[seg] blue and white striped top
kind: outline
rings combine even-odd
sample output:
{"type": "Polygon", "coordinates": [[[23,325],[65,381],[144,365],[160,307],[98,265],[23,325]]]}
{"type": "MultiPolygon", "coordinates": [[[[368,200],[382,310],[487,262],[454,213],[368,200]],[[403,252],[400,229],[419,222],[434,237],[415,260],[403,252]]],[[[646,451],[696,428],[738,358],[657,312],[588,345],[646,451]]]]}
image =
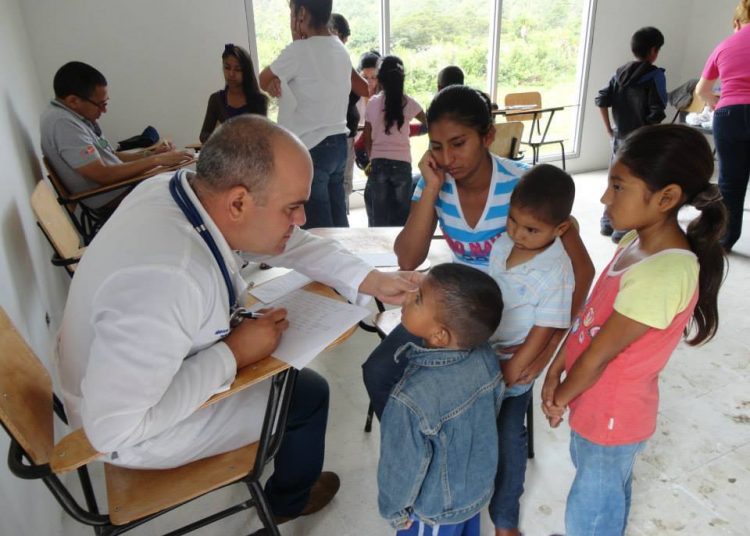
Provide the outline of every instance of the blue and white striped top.
{"type": "MultiPolygon", "coordinates": [[[[506,221],[509,210],[510,194],[524,172],[531,167],[527,164],[493,156],[494,167],[487,202],[482,215],[473,229],[468,225],[463,215],[457,193],[455,179],[448,174],[439,194],[435,209],[440,227],[453,254],[456,262],[469,265],[486,272],[488,271],[490,253],[494,242],[506,229],[506,221]]],[[[420,200],[425,184],[424,178],[420,178],[412,198],[413,202],[420,200]]]]}

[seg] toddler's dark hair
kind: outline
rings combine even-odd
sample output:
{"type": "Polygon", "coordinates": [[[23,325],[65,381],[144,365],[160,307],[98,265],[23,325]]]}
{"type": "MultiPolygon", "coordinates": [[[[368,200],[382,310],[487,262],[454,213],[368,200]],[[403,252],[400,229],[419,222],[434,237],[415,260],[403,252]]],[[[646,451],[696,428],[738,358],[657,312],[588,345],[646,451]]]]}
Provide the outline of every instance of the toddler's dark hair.
{"type": "Polygon", "coordinates": [[[346,18],[341,14],[337,13],[332,13],[330,19],[329,24],[332,30],[336,32],[339,37],[345,39],[350,37],[351,33],[350,27],[348,22],[346,18]]]}
{"type": "Polygon", "coordinates": [[[464,74],[460,67],[453,65],[445,67],[438,72],[437,82],[438,90],[440,90],[451,85],[464,85],[464,74]]]}
{"type": "Polygon", "coordinates": [[[435,312],[436,317],[458,337],[458,345],[463,348],[472,348],[486,343],[499,325],[503,309],[503,304],[500,288],[491,276],[475,268],[457,263],[445,263],[433,267],[428,274],[429,282],[436,294],[436,300],[440,305],[440,309],[435,312]]]}
{"type": "Polygon", "coordinates": [[[653,47],[659,51],[664,44],[664,36],[656,27],[645,27],[636,31],[631,38],[631,50],[636,58],[645,59],[653,47]]]}
{"type": "Polygon", "coordinates": [[[571,213],[575,195],[575,185],[571,176],[561,169],[549,164],[540,164],[527,171],[513,189],[510,200],[511,204],[532,211],[535,217],[548,224],[556,226],[568,219],[571,213]]]}
{"type": "Polygon", "coordinates": [[[376,50],[373,49],[364,53],[361,55],[358,67],[358,71],[362,72],[361,71],[366,68],[377,68],[381,57],[380,53],[376,50]]]}

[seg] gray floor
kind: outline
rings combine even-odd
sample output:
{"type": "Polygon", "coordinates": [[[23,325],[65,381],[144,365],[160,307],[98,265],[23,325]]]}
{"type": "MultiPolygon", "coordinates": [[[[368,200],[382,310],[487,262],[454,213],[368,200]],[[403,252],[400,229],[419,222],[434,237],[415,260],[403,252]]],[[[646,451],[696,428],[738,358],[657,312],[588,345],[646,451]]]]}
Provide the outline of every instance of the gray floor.
{"type": "MultiPolygon", "coordinates": [[[[750,285],[750,230],[746,224],[745,234],[729,258],[729,273],[720,295],[721,325],[716,339],[700,349],[680,345],[661,377],[661,407],[657,432],[636,464],[629,535],[747,535],[750,531],[750,514],[745,502],[750,495],[750,339],[741,331],[749,328],[750,302],[746,296],[750,285]]],[[[377,424],[370,435],[363,432],[367,400],[361,381],[360,365],[377,342],[375,335],[358,331],[347,342],[317,358],[312,367],[326,376],[331,386],[331,408],[328,428],[326,469],[338,472],[343,488],[330,506],[314,516],[285,524],[280,530],[285,536],[384,535],[393,533],[377,513],[376,472],[379,440],[377,424]]],[[[562,532],[565,498],[574,472],[567,452],[569,431],[564,423],[559,429],[551,430],[536,411],[536,458],[529,463],[522,507],[521,529],[530,536],[562,532]]],[[[598,234],[599,200],[605,181],[604,172],[576,175],[577,197],[574,213],[581,223],[583,238],[598,269],[602,269],[614,251],[613,243],[598,234]]],[[[242,487],[231,487],[180,509],[131,533],[135,535],[160,534],[245,496],[242,487]]],[[[242,513],[196,533],[204,535],[229,536],[247,534],[259,526],[255,513],[242,513]]],[[[352,225],[367,225],[358,194],[353,195],[352,225]]],[[[64,535],[90,534],[89,530],[65,518],[64,535]]],[[[484,516],[482,535],[494,534],[489,519],[484,516]]],[[[688,208],[682,215],[686,221],[697,213],[688,208]]]]}

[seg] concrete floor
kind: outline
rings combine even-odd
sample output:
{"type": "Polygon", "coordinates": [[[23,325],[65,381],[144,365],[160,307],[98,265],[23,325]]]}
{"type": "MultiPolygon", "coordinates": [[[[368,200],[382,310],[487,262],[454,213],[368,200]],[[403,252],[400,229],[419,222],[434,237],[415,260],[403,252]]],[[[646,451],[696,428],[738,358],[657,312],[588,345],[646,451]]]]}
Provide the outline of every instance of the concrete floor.
{"type": "MultiPolygon", "coordinates": [[[[750,535],[750,513],[744,501],[750,496],[750,339],[743,331],[749,329],[750,303],[746,296],[750,285],[750,226],[745,225],[745,234],[729,258],[729,272],[720,296],[721,325],[717,337],[704,347],[692,348],[681,343],[661,377],[661,406],[657,431],[636,464],[634,472],[633,503],[627,535],[750,535]]],[[[325,468],[339,473],[343,486],[331,505],[318,514],[283,525],[281,531],[284,536],[380,536],[394,533],[378,515],[376,477],[379,442],[377,423],[370,434],[362,432],[368,401],[361,380],[360,365],[378,341],[375,335],[358,330],[347,342],[315,359],[312,366],[329,380],[332,389],[325,468]]],[[[536,458],[529,463],[522,505],[521,528],[527,536],[537,536],[564,531],[564,503],[574,471],[568,455],[569,430],[565,424],[552,431],[538,410],[535,414],[536,458]]],[[[605,185],[605,172],[580,174],[575,177],[578,191],[574,213],[581,223],[583,237],[598,270],[611,258],[615,245],[598,233],[599,199],[605,185]]],[[[233,486],[197,501],[128,534],[139,535],[159,534],[226,506],[247,495],[241,486],[233,486]]],[[[244,535],[260,527],[253,511],[224,520],[195,534],[223,536],[244,535]]],[[[367,225],[359,193],[352,196],[351,226],[367,225]]],[[[87,534],[89,530],[65,517],[64,535],[87,534]]],[[[481,534],[488,536],[494,533],[486,513],[481,534]]],[[[686,221],[697,213],[687,208],[680,216],[686,221]]],[[[535,405],[539,399],[539,384],[535,390],[535,405]]]]}

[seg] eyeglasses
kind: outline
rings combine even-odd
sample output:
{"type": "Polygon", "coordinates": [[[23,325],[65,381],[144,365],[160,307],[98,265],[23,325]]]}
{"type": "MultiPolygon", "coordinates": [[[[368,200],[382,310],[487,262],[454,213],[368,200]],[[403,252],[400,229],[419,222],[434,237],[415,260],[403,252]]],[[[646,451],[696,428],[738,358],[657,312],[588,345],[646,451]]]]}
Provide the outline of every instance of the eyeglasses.
{"type": "Polygon", "coordinates": [[[105,110],[108,104],[109,98],[106,99],[100,102],[97,102],[87,97],[79,96],[79,98],[92,104],[101,110],[105,110]]]}

